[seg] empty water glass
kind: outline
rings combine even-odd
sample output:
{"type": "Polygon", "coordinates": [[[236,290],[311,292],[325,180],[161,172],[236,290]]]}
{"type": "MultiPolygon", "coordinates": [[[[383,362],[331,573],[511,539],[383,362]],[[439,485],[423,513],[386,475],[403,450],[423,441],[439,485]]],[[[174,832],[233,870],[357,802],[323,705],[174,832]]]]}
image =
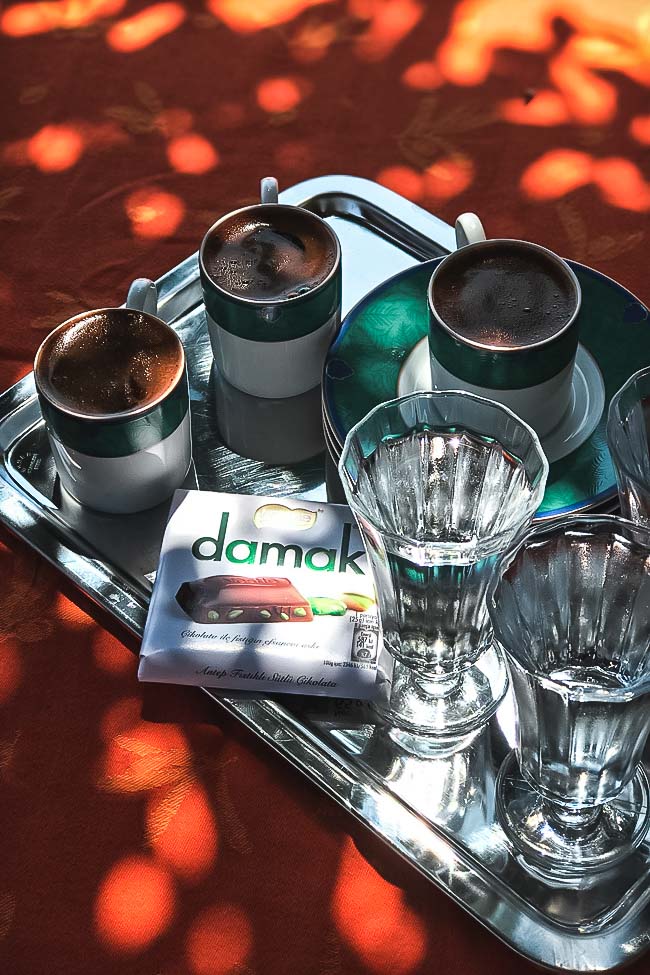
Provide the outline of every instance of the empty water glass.
{"type": "Polygon", "coordinates": [[[624,516],[650,528],[650,367],[641,370],[633,375],[612,398],[609,409],[607,428],[608,444],[616,472],[621,510],[624,516]]]}
{"type": "Polygon", "coordinates": [[[640,762],[650,727],[650,531],[613,516],[566,518],[548,528],[531,531],[502,562],[499,579],[487,598],[496,640],[505,652],[518,713],[517,744],[499,772],[497,807],[503,827],[517,849],[538,868],[569,877],[610,867],[641,842],[648,827],[648,783],[640,762]]]}
{"type": "Polygon", "coordinates": [[[500,654],[493,647],[485,596],[499,557],[529,524],[543,496],[548,466],[536,434],[507,408],[466,392],[420,392],[376,407],[350,432],[345,443],[339,468],[348,502],[360,527],[374,577],[385,645],[396,661],[390,703],[385,716],[406,747],[416,747],[424,736],[454,738],[477,727],[493,713],[507,688],[507,674],[500,654]]]}

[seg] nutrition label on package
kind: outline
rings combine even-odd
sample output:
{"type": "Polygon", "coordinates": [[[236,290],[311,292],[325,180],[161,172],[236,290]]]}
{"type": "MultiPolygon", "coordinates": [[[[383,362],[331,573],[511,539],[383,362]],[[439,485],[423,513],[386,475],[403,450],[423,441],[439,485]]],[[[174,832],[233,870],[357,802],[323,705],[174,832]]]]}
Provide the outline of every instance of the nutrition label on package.
{"type": "Polygon", "coordinates": [[[377,628],[371,626],[366,624],[355,624],[351,650],[351,657],[352,661],[365,662],[375,662],[377,658],[379,633],[377,628]]]}

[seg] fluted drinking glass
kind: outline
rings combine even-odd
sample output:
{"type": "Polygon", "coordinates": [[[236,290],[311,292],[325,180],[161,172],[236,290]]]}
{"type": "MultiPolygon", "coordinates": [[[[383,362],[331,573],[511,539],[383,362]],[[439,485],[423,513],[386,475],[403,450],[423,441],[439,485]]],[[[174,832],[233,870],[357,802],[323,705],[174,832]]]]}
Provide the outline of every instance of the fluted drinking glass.
{"type": "Polygon", "coordinates": [[[536,434],[507,408],[469,393],[452,391],[416,393],[378,406],[350,431],[344,446],[339,468],[348,501],[359,525],[373,572],[385,644],[396,661],[387,720],[408,735],[454,738],[478,726],[492,714],[507,688],[507,674],[500,654],[493,649],[485,596],[499,557],[530,522],[543,496],[548,466],[536,434]]]}
{"type": "Polygon", "coordinates": [[[650,366],[634,374],[613,397],[609,408],[607,428],[607,439],[616,474],[621,510],[625,517],[650,528],[650,366]]]}
{"type": "Polygon", "coordinates": [[[609,868],[642,841],[648,826],[648,784],[640,762],[650,727],[650,531],[614,516],[586,516],[563,519],[550,527],[529,533],[502,561],[499,579],[487,597],[496,641],[505,652],[518,714],[516,748],[505,761],[499,774],[497,807],[505,830],[524,857],[541,869],[568,876],[609,868]]]}

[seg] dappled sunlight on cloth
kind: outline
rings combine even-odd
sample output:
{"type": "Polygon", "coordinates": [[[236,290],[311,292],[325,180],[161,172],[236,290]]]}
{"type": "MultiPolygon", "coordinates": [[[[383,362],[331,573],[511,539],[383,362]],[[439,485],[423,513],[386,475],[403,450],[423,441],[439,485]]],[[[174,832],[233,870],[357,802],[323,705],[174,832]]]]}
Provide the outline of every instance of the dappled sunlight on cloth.
{"type": "Polygon", "coordinates": [[[16,166],[26,166],[33,165],[43,173],[60,173],[75,166],[85,152],[104,151],[128,141],[128,136],[112,121],[92,123],[76,119],[66,123],[45,125],[28,138],[6,143],[2,150],[1,155],[3,162],[16,166]]]}
{"type": "Polygon", "coordinates": [[[592,183],[599,189],[605,201],[613,206],[642,213],[650,210],[650,182],[646,181],[638,167],[628,159],[617,157],[598,159],[585,152],[569,150],[551,150],[535,161],[523,174],[521,184],[522,191],[532,199],[541,200],[556,199],[581,186],[592,183]]]}
{"type": "Polygon", "coordinates": [[[564,98],[558,92],[550,90],[542,90],[535,93],[529,101],[519,98],[509,99],[501,103],[501,114],[504,119],[514,124],[550,127],[564,124],[571,120],[571,116],[564,98]]]}
{"type": "Polygon", "coordinates": [[[398,166],[388,167],[377,174],[376,181],[415,202],[440,201],[451,199],[466,190],[472,183],[474,176],[474,168],[471,160],[464,156],[456,155],[439,159],[421,172],[406,166],[398,166]]]}
{"type": "Polygon", "coordinates": [[[564,97],[565,102],[570,118],[583,125],[600,125],[611,121],[617,110],[617,94],[615,86],[592,72],[576,57],[569,43],[557,56],[550,59],[549,66],[550,77],[564,97]]]}
{"type": "MultiPolygon", "coordinates": [[[[544,61],[550,87],[533,89],[523,97],[509,97],[483,111],[483,122],[447,123],[439,111],[420,106],[412,121],[416,138],[406,135],[413,147],[429,133],[429,148],[412,154],[401,137],[405,160],[386,160],[378,178],[426,206],[451,200],[471,189],[477,166],[463,132],[500,119],[509,125],[547,129],[610,124],[620,112],[617,73],[644,87],[650,86],[646,31],[650,16],[645,0],[623,0],[614,10],[602,0],[579,0],[565,13],[554,0],[526,0],[526,16],[512,17],[509,0],[463,0],[450,9],[449,25],[433,49],[431,60],[416,60],[401,71],[400,84],[413,92],[432,93],[450,86],[475,87],[493,75],[500,53],[510,50],[544,61]],[[566,23],[569,33],[558,33],[559,17],[566,23]]],[[[209,18],[246,37],[296,21],[298,26],[286,35],[287,53],[307,67],[328,61],[345,41],[351,54],[362,62],[386,61],[422,27],[427,8],[417,0],[347,0],[342,14],[327,0],[263,0],[253,5],[233,0],[207,0],[201,27],[209,18]]],[[[84,155],[143,132],[158,131],[167,141],[165,152],[168,166],[179,174],[204,175],[225,162],[206,132],[196,132],[193,112],[182,106],[163,106],[155,93],[137,96],[139,104],[111,106],[105,111],[122,128],[83,121],[49,123],[27,139],[5,143],[0,149],[3,160],[14,165],[32,165],[47,173],[60,173],[77,165],[84,155]]],[[[16,4],[4,11],[2,28],[13,36],[27,36],[47,23],[73,31],[96,23],[115,52],[136,52],[181,29],[190,12],[181,2],[157,2],[131,14],[119,0],[96,0],[86,5],[70,0],[52,0],[46,3],[16,4]]],[[[184,220],[186,205],[182,197],[162,189],[126,202],[134,238],[155,240],[173,237],[184,220]]],[[[274,123],[285,127],[315,90],[313,78],[288,73],[258,78],[249,94],[274,123]]],[[[610,207],[645,211],[645,202],[633,206],[631,169],[626,175],[608,165],[599,171],[616,173],[614,190],[602,189],[602,179],[562,178],[567,192],[592,182],[610,207]]],[[[246,106],[221,97],[207,117],[218,130],[238,127],[245,122],[246,106]]],[[[538,174],[550,164],[543,153],[527,161],[517,180],[530,199],[552,198],[550,192],[539,188],[538,174]]],[[[629,122],[629,134],[640,145],[649,142],[643,116],[629,122]]],[[[497,63],[500,77],[510,72],[507,61],[497,63]]],[[[287,152],[287,170],[297,170],[294,156],[287,152]]],[[[566,146],[566,152],[583,153],[583,146],[566,146]]],[[[275,155],[283,166],[282,151],[275,155]]]]}
{"type": "Polygon", "coordinates": [[[205,790],[197,783],[182,777],[173,789],[152,795],[147,804],[146,829],[147,841],[159,860],[165,862],[176,874],[187,882],[196,883],[208,875],[216,861],[218,841],[215,819],[205,790]]]}
{"type": "Polygon", "coordinates": [[[107,43],[115,50],[121,52],[129,52],[136,51],[149,46],[161,38],[177,29],[186,17],[185,8],[176,2],[163,2],[149,7],[126,19],[119,21],[112,26],[106,35],[107,43]]]}
{"type": "Polygon", "coordinates": [[[472,184],[474,177],[474,165],[468,157],[460,155],[440,159],[428,166],[424,173],[424,194],[427,199],[441,201],[450,199],[462,193],[472,184]]]}
{"type": "Polygon", "coordinates": [[[93,636],[93,658],[97,667],[104,672],[115,676],[129,674],[135,677],[136,669],[136,661],[133,654],[112,637],[113,636],[102,629],[97,629],[93,636]]]}
{"type": "Polygon", "coordinates": [[[448,36],[440,47],[437,56],[439,66],[448,80],[461,85],[475,85],[484,81],[492,69],[496,50],[511,49],[527,52],[543,52],[551,49],[555,40],[553,21],[560,17],[585,36],[591,43],[568,43],[565,56],[578,68],[580,64],[595,68],[613,68],[612,57],[616,52],[616,67],[627,72],[647,72],[647,29],[650,16],[646,0],[622,0],[614,5],[607,0],[575,0],[569,5],[553,0],[528,0],[515,16],[511,0],[464,0],[456,6],[448,36]]]}
{"type": "Polygon", "coordinates": [[[650,115],[636,116],[630,123],[630,133],[636,141],[643,145],[650,145],[650,115]]]}
{"type": "Polygon", "coordinates": [[[338,877],[332,893],[332,917],[340,934],[369,970],[377,975],[408,975],[421,965],[427,950],[427,934],[423,921],[405,902],[403,893],[383,879],[359,853],[351,840],[347,840],[342,848],[338,877]]]}
{"type": "Polygon", "coordinates": [[[58,172],[71,167],[77,162],[84,148],[84,140],[82,136],[74,127],[67,125],[47,125],[31,138],[27,144],[27,157],[35,165],[44,172],[58,172]]]}
{"type": "Polygon", "coordinates": [[[326,56],[331,46],[337,40],[337,28],[335,24],[324,22],[318,23],[312,22],[298,28],[291,38],[289,43],[292,56],[299,62],[308,63],[317,61],[326,56]]]}
{"type": "Polygon", "coordinates": [[[413,64],[403,72],[401,80],[406,86],[415,90],[428,91],[439,87],[443,82],[443,77],[436,65],[428,61],[421,61],[413,64]]]}
{"type": "Polygon", "coordinates": [[[206,173],[215,168],[219,162],[219,154],[209,141],[197,133],[189,133],[175,136],[167,145],[167,156],[171,165],[177,172],[198,175],[206,173]]]}
{"type": "Polygon", "coordinates": [[[125,7],[127,0],[34,0],[34,2],[22,3],[10,5],[0,15],[0,30],[9,36],[22,37],[63,29],[72,30],[87,26],[100,19],[113,16],[118,13],[125,7]]]}
{"type": "Polygon", "coordinates": [[[85,630],[90,628],[95,629],[96,625],[93,619],[67,596],[59,592],[54,599],[54,611],[58,619],[67,627],[73,630],[85,630]]]}
{"type": "Polygon", "coordinates": [[[99,939],[108,949],[120,953],[139,952],[160,936],[172,922],[175,910],[176,896],[172,876],[165,867],[145,856],[139,854],[125,857],[112,866],[100,885],[95,904],[95,925],[99,939]]]}
{"type": "Polygon", "coordinates": [[[521,189],[529,198],[541,200],[558,198],[587,183],[591,180],[592,162],[589,153],[568,149],[553,149],[544,154],[527,168],[521,178],[521,189]]]}
{"type": "Polygon", "coordinates": [[[157,239],[169,237],[175,233],[181,222],[185,213],[185,205],[178,195],[151,187],[147,187],[135,191],[127,197],[125,204],[126,212],[130,220],[133,234],[137,237],[151,239],[157,239]]]}
{"type": "Polygon", "coordinates": [[[302,99],[307,87],[304,82],[292,77],[276,77],[262,80],[258,84],[256,90],[256,98],[259,105],[262,109],[270,113],[281,113],[290,112],[298,106],[302,99]]]}
{"type": "Polygon", "coordinates": [[[96,779],[97,787],[102,791],[117,793],[135,793],[165,785],[176,785],[193,779],[191,758],[185,736],[180,729],[172,725],[157,727],[138,719],[133,725],[114,735],[108,743],[96,779]]]}
{"type": "Polygon", "coordinates": [[[361,33],[356,43],[356,51],[363,60],[370,61],[384,60],[402,40],[410,34],[422,17],[425,6],[415,0],[350,0],[350,11],[364,20],[369,19],[369,25],[365,31],[361,33]]]}
{"type": "Polygon", "coordinates": [[[650,209],[650,182],[645,180],[639,168],[628,159],[620,157],[610,157],[594,161],[592,179],[599,189],[605,201],[614,206],[640,213],[647,213],[650,209]]]}
{"type": "Polygon", "coordinates": [[[242,0],[206,0],[208,8],[221,20],[233,30],[245,33],[252,32],[287,23],[309,9],[325,3],[330,3],[334,0],[254,0],[254,2],[242,2],[242,0]]]}
{"type": "MultiPolygon", "coordinates": [[[[139,696],[133,696],[117,699],[111,704],[103,715],[99,717],[99,731],[103,740],[108,743],[114,738],[133,728],[139,722],[141,715],[141,702],[139,696]]],[[[110,635],[106,634],[108,640],[110,635]]]]}
{"type": "Polygon", "coordinates": [[[424,188],[424,180],[422,174],[411,167],[402,165],[394,165],[386,168],[377,173],[376,178],[377,182],[415,202],[419,201],[423,198],[424,188]]]}

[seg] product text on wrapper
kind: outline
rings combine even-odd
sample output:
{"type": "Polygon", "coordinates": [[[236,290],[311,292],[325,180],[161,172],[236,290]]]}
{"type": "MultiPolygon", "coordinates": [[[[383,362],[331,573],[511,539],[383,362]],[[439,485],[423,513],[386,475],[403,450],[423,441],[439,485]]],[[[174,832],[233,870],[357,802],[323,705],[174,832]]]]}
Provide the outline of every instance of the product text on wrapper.
{"type": "Polygon", "coordinates": [[[349,551],[352,523],[345,522],[342,528],[341,539],[339,548],[316,547],[304,550],[302,546],[295,544],[282,544],[278,542],[261,542],[239,538],[227,541],[227,533],[230,514],[225,510],[221,515],[217,536],[203,536],[195,540],[191,549],[194,558],[201,561],[220,562],[224,560],[237,565],[270,565],[285,566],[287,558],[292,559],[288,567],[299,568],[304,567],[316,572],[343,572],[350,571],[363,576],[365,571],[358,565],[357,560],[365,556],[364,550],[349,551]]]}
{"type": "Polygon", "coordinates": [[[294,684],[298,686],[325,687],[332,688],[337,687],[337,682],[323,678],[315,678],[306,674],[295,676],[291,674],[269,673],[262,671],[245,671],[238,668],[230,670],[206,667],[196,672],[203,676],[215,677],[221,680],[227,677],[238,680],[249,680],[269,683],[294,684]]]}

